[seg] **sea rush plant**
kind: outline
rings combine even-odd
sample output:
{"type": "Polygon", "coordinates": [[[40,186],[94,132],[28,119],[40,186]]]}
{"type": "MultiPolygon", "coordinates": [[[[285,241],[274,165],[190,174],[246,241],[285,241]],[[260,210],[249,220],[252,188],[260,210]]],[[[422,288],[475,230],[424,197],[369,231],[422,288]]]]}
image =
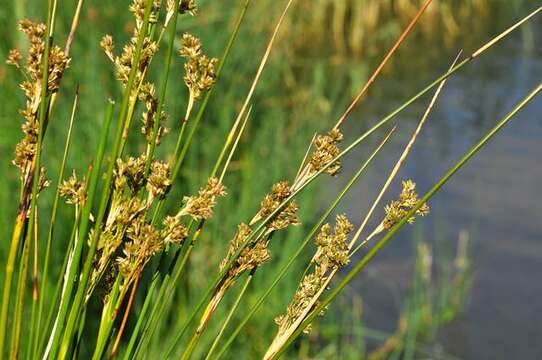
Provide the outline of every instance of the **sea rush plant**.
{"type": "MultiPolygon", "coordinates": [[[[250,117],[250,103],[275,42],[278,31],[294,0],[288,1],[271,37],[251,87],[234,122],[205,185],[195,195],[185,195],[173,214],[164,214],[163,204],[175,183],[212,93],[251,0],[245,1],[228,44],[220,60],[204,55],[202,41],[187,32],[179,38],[176,31],[179,16],[196,16],[198,8],[195,0],[133,0],[129,7],[134,23],[132,36],[117,56],[113,38],[106,34],[100,42],[105,54],[113,65],[123,93],[118,105],[108,100],[97,151],[87,173],[63,179],[78,95],[74,99],[68,134],[45,244],[46,254],[42,269],[33,268],[33,291],[30,321],[23,321],[27,300],[26,291],[31,249],[37,252],[41,231],[38,219],[40,212],[39,194],[49,186],[41,159],[42,144],[49,122],[55,118],[55,103],[61,89],[61,80],[70,63],[69,50],[75,35],[83,2],[79,1],[64,51],[54,43],[54,28],[58,1],[49,0],[46,24],[22,20],[19,28],[29,38],[29,48],[24,59],[21,50],[11,50],[7,62],[22,72],[24,79],[21,85],[27,100],[22,111],[24,137],[16,147],[14,164],[20,169],[20,202],[7,259],[0,317],[0,356],[60,359],[77,358],[82,343],[93,343],[93,359],[123,357],[127,359],[148,357],[148,345],[171,310],[170,305],[180,280],[189,270],[187,264],[208,221],[212,221],[216,204],[227,194],[225,176],[250,117]],[[165,125],[168,120],[165,103],[168,81],[176,79],[169,72],[177,39],[180,46],[179,54],[184,63],[184,81],[189,93],[184,114],[171,117],[182,122],[171,161],[157,159],[155,149],[170,132],[165,125]],[[67,250],[53,247],[55,221],[59,196],[74,208],[73,226],[67,250]],[[44,282],[50,273],[50,251],[66,253],[55,294],[46,293],[38,281],[44,282]],[[99,287],[104,290],[102,313],[97,334],[89,335],[85,328],[90,302],[99,287]],[[134,136],[132,123],[139,117],[144,152],[135,156],[126,155],[127,139],[134,136]],[[149,69],[162,46],[166,48],[161,80],[158,86],[149,79],[149,69]],[[150,274],[143,307],[135,314],[133,303],[144,274],[150,274]],[[12,292],[16,264],[19,264],[16,292],[12,292]],[[135,328],[126,327],[129,316],[137,317],[135,328]],[[28,334],[28,341],[21,343],[21,334],[28,334]],[[197,115],[192,119],[193,109],[198,105],[197,115]]],[[[261,202],[258,212],[234,229],[227,251],[198,303],[161,355],[190,359],[216,310],[237,281],[245,281],[206,356],[209,360],[223,356],[249,319],[264,302],[313,237],[316,249],[285,313],[275,318],[279,329],[262,358],[275,360],[321,315],[339,293],[370,261],[401,227],[428,213],[428,201],[461,167],[542,90],[542,83],[531,92],[422,197],[417,195],[415,182],[406,179],[398,199],[384,207],[381,222],[360,242],[364,229],[408,154],[427,119],[447,79],[542,10],[539,8],[463,60],[455,61],[449,70],[342,150],[341,126],[432,2],[427,0],[419,10],[351,104],[331,129],[314,137],[294,179],[277,181],[261,202]],[[284,229],[301,224],[297,196],[323,174],[338,176],[341,168],[340,160],[377,130],[387,125],[403,110],[433,88],[437,89],[424,115],[367,215],[352,237],[354,225],[345,215],[336,215],[335,226],[324,222],[371,163],[393,133],[394,127],[367,159],[311,230],[267,290],[250,309],[222,346],[220,341],[259,268],[272,261],[269,245],[284,229]],[[333,275],[350,264],[351,268],[337,285],[332,285],[333,275]],[[360,261],[352,255],[362,248],[369,248],[360,261]]]]}

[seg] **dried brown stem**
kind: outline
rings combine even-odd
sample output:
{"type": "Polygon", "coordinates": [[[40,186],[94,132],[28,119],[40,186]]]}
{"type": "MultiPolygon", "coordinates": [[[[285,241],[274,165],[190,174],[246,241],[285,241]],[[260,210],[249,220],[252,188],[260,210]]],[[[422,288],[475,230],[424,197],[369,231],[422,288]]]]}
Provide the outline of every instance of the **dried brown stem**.
{"type": "Polygon", "coordinates": [[[366,83],[340,118],[334,127],[335,129],[339,128],[356,106],[365,94],[369,88],[379,75],[382,71],[384,67],[407,37],[429,5],[431,4],[432,0],[427,0],[424,4],[418,11],[414,17],[399,37],[396,42],[388,52],[382,61],[366,83]]]}

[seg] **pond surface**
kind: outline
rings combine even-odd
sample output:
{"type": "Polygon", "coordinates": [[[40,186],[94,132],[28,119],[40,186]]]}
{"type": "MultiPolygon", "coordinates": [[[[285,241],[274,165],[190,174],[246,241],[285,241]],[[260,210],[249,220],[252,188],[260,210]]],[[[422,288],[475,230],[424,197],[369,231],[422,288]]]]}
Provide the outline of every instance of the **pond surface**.
{"type": "MultiPolygon", "coordinates": [[[[540,95],[451,180],[430,202],[432,213],[392,241],[361,276],[356,287],[365,300],[364,312],[368,326],[391,332],[395,327],[400,299],[390,287],[405,291],[411,278],[414,237],[420,237],[431,242],[436,249],[455,249],[459,231],[468,231],[471,241],[472,285],[465,311],[452,323],[439,331],[439,344],[447,355],[462,359],[541,359],[542,354],[542,98],[540,95]]],[[[449,81],[398,178],[414,178],[421,194],[431,187],[460,157],[542,80],[542,33],[538,31],[542,22],[539,18],[527,31],[517,33],[449,81]]],[[[364,103],[349,120],[347,134],[359,134],[448,68],[455,53],[436,47],[435,51],[427,52],[423,49],[408,49],[405,58],[412,59],[410,51],[419,51],[419,63],[398,63],[392,72],[379,80],[364,103]]],[[[358,219],[361,211],[371,203],[393,164],[428,103],[427,97],[398,118],[399,133],[351,197],[346,212],[358,219]]],[[[345,161],[345,178],[353,173],[371,147],[376,144],[377,136],[372,144],[345,161]]],[[[400,186],[396,180],[386,201],[396,195],[400,186]]]]}

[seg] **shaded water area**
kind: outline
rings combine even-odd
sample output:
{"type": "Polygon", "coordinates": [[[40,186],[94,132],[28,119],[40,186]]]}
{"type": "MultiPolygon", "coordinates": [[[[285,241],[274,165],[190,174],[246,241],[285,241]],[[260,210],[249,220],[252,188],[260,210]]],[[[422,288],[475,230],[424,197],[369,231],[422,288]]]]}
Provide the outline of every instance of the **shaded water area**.
{"type": "MultiPolygon", "coordinates": [[[[540,193],[542,174],[542,98],[539,97],[462,169],[430,202],[431,215],[399,233],[358,278],[355,289],[364,299],[364,313],[366,326],[391,332],[395,329],[402,294],[408,288],[413,267],[413,244],[415,239],[422,239],[430,242],[437,253],[455,251],[459,231],[469,232],[472,269],[472,286],[465,310],[454,322],[439,331],[438,344],[444,353],[460,359],[542,359],[542,197],[540,193]]],[[[411,154],[400,173],[399,178],[412,178],[417,182],[420,193],[424,193],[475,143],[523,97],[542,80],[542,33],[538,30],[542,22],[538,19],[528,30],[517,34],[457,75],[450,79],[411,154]]],[[[418,58],[417,62],[402,63],[399,57],[393,71],[378,81],[368,98],[351,117],[347,126],[347,140],[366,129],[447,69],[455,52],[437,47],[432,51],[419,48],[414,43],[407,46],[403,59],[418,58]]],[[[358,218],[373,200],[429,101],[425,99],[398,117],[399,133],[351,197],[345,210],[352,218],[358,218]]],[[[345,161],[345,178],[356,170],[363,158],[376,143],[382,132],[371,143],[345,161]]],[[[389,192],[388,201],[400,191],[397,180],[389,192]]]]}

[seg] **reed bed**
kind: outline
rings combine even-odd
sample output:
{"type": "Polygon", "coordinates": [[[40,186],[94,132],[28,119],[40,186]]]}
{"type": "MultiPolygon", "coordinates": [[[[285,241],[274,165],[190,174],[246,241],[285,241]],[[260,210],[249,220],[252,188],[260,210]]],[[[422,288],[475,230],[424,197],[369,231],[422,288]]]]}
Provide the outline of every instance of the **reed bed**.
{"type": "MultiPolygon", "coordinates": [[[[126,41],[104,34],[100,44],[122,92],[116,99],[103,99],[103,118],[88,171],[78,174],[69,167],[72,133],[82,101],[78,92],[63,88],[63,76],[78,59],[69,57],[84,10],[83,0],[77,2],[69,33],[59,36],[55,29],[60,2],[49,0],[45,23],[21,19],[18,29],[26,36],[27,50],[13,49],[6,60],[19,73],[26,102],[21,108],[23,137],[16,148],[13,163],[19,171],[20,187],[19,201],[6,260],[0,315],[0,355],[12,358],[79,358],[83,348],[92,349],[91,358],[195,358],[216,359],[235,354],[236,340],[256,312],[272,298],[275,289],[287,275],[299,283],[285,312],[259,320],[277,324],[276,332],[258,355],[265,359],[279,359],[332,305],[338,295],[403,227],[429,214],[429,200],[481,149],[542,90],[542,83],[531,91],[422,196],[413,180],[403,179],[397,199],[385,205],[380,202],[398,174],[451,77],[538,14],[542,8],[533,11],[466,56],[459,54],[448,70],[347,145],[343,141],[342,126],[404,42],[420,26],[433,3],[428,0],[408,13],[408,24],[341,116],[314,135],[298,164],[292,159],[298,172],[290,179],[275,179],[267,195],[255,202],[255,214],[239,222],[221,242],[229,245],[212,272],[205,274],[199,294],[183,293],[183,284],[191,275],[191,263],[205,247],[201,240],[209,222],[226,223],[227,212],[215,209],[237,184],[229,180],[241,140],[253,118],[252,105],[283,24],[297,1],[291,0],[272,5],[282,7],[245,98],[241,101],[221,147],[215,149],[205,181],[198,190],[173,198],[180,174],[192,171],[186,160],[194,141],[207,142],[198,132],[230,54],[252,0],[241,2],[233,29],[221,55],[209,54],[203,42],[191,33],[177,34],[178,23],[205,12],[194,0],[133,0],[128,8],[131,15],[130,37],[126,41]],[[397,129],[396,116],[433,91],[427,108],[367,213],[361,216],[361,224],[333,212],[369,168],[397,129]],[[307,210],[312,219],[301,218],[302,193],[314,191],[314,181],[329,182],[340,176],[341,160],[381,129],[387,132],[321,216],[307,210]],[[48,180],[43,154],[48,127],[65,119],[68,130],[56,184],[48,180]],[[280,263],[272,264],[284,232],[302,222],[312,222],[314,226],[300,235],[291,254],[280,263]],[[170,114],[166,96],[170,83],[183,81],[187,90],[183,112],[170,114]],[[273,264],[278,269],[264,292],[247,302],[254,282],[263,280],[260,274],[273,264]],[[70,227],[59,232],[58,210],[67,206],[73,214],[70,227]],[[72,102],[69,116],[57,113],[57,104],[64,97],[72,102]],[[177,303],[190,296],[191,309],[179,315],[177,303]],[[52,256],[64,254],[60,272],[52,268],[52,256]],[[183,62],[183,76],[171,72],[173,61],[183,62]],[[171,149],[159,149],[167,137],[173,137],[171,149]],[[294,263],[306,267],[300,274],[292,272],[294,263]],[[150,77],[152,67],[158,66],[158,81],[150,77]],[[47,191],[54,194],[52,202],[42,201],[47,191]],[[203,337],[214,330],[211,342],[202,342],[203,337]],[[173,212],[166,205],[166,200],[176,203],[173,212]],[[53,292],[45,284],[56,283],[53,292]],[[57,37],[67,39],[60,46],[57,37]],[[378,224],[368,229],[371,220],[378,224]]],[[[392,339],[403,338],[403,325],[392,339]]],[[[421,245],[420,258],[429,251],[421,245]]]]}
{"type": "MultiPolygon", "coordinates": [[[[330,0],[306,1],[302,0],[292,12],[292,20],[285,24],[285,30],[291,38],[295,39],[293,52],[300,57],[316,57],[315,49],[322,49],[338,63],[348,62],[355,58],[362,58],[373,55],[381,50],[381,44],[384,39],[389,39],[410,21],[424,1],[420,0],[369,0],[353,1],[349,0],[337,2],[330,0]],[[305,37],[311,37],[310,45],[304,41],[305,37]]],[[[436,39],[449,46],[455,43],[458,38],[468,41],[467,33],[484,31],[484,24],[499,17],[499,14],[520,8],[525,3],[521,0],[509,1],[505,5],[496,1],[480,0],[436,1],[425,14],[423,22],[419,24],[416,37],[421,40],[434,43],[436,39]],[[474,14],[476,14],[476,21],[470,21],[474,14]]],[[[264,1],[257,5],[262,9],[269,7],[269,2],[264,1]]]]}

